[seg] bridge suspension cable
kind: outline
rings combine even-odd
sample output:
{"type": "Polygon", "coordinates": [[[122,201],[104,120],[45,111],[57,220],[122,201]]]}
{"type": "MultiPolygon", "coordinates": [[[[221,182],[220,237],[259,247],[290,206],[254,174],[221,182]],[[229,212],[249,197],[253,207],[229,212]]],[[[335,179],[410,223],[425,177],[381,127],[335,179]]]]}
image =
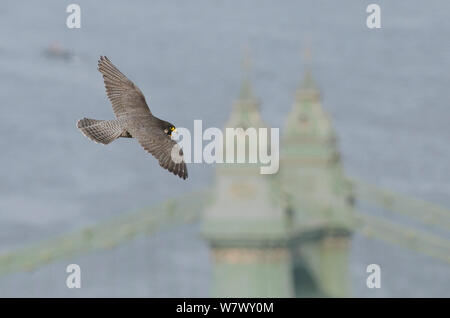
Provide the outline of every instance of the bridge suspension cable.
{"type": "Polygon", "coordinates": [[[110,249],[132,239],[138,235],[143,234],[150,235],[160,230],[171,226],[189,223],[198,220],[204,205],[209,196],[207,190],[182,196],[178,198],[169,200],[156,206],[115,218],[100,224],[94,225],[78,231],[12,251],[0,255],[0,276],[19,271],[30,271],[55,260],[66,258],[83,253],[87,253],[99,250],[110,249]]]}

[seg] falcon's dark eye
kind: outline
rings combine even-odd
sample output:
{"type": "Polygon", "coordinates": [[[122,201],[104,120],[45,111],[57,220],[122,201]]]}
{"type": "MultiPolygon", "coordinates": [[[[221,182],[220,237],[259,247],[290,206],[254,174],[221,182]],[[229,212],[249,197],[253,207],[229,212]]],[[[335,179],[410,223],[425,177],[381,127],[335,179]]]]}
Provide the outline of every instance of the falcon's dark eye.
{"type": "Polygon", "coordinates": [[[176,128],[174,126],[170,126],[168,129],[168,131],[166,132],[170,137],[172,134],[172,132],[176,131],[176,128]]]}

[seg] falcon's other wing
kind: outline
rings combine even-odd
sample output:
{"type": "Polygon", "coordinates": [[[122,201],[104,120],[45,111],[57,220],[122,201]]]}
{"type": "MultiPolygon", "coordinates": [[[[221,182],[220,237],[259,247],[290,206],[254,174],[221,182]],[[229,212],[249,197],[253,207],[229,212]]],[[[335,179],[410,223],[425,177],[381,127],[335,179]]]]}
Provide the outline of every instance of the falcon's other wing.
{"type": "Polygon", "coordinates": [[[188,176],[187,168],[183,158],[183,152],[180,146],[161,130],[153,127],[145,127],[136,132],[133,132],[133,137],[136,138],[142,147],[156,158],[161,166],[181,178],[186,179],[188,176]]]}

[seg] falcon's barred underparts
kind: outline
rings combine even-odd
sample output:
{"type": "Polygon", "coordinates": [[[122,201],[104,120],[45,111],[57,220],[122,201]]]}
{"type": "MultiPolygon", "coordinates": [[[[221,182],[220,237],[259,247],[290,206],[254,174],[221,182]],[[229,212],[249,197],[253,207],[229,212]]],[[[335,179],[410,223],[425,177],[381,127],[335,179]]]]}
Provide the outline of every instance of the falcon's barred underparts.
{"type": "Polygon", "coordinates": [[[168,122],[153,116],[140,89],[114,66],[107,57],[101,56],[98,62],[98,70],[102,73],[107,95],[112,105],[113,111],[117,119],[113,120],[99,120],[84,118],[77,122],[77,126],[86,137],[96,142],[104,144],[108,144],[120,137],[131,138],[137,139],[141,146],[158,160],[161,166],[176,175],[184,179],[188,177],[186,165],[183,159],[183,155],[182,150],[176,142],[171,139],[171,134],[175,130],[175,126],[168,122]]]}

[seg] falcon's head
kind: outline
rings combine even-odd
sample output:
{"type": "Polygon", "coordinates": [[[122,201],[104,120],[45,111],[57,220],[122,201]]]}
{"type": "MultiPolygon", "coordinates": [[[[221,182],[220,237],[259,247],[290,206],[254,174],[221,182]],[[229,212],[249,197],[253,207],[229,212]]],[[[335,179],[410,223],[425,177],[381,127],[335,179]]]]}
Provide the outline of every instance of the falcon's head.
{"type": "Polygon", "coordinates": [[[168,135],[169,136],[171,136],[173,132],[177,131],[176,130],[176,127],[172,124],[168,122],[163,122],[162,128],[163,128],[164,133],[168,135]]]}

